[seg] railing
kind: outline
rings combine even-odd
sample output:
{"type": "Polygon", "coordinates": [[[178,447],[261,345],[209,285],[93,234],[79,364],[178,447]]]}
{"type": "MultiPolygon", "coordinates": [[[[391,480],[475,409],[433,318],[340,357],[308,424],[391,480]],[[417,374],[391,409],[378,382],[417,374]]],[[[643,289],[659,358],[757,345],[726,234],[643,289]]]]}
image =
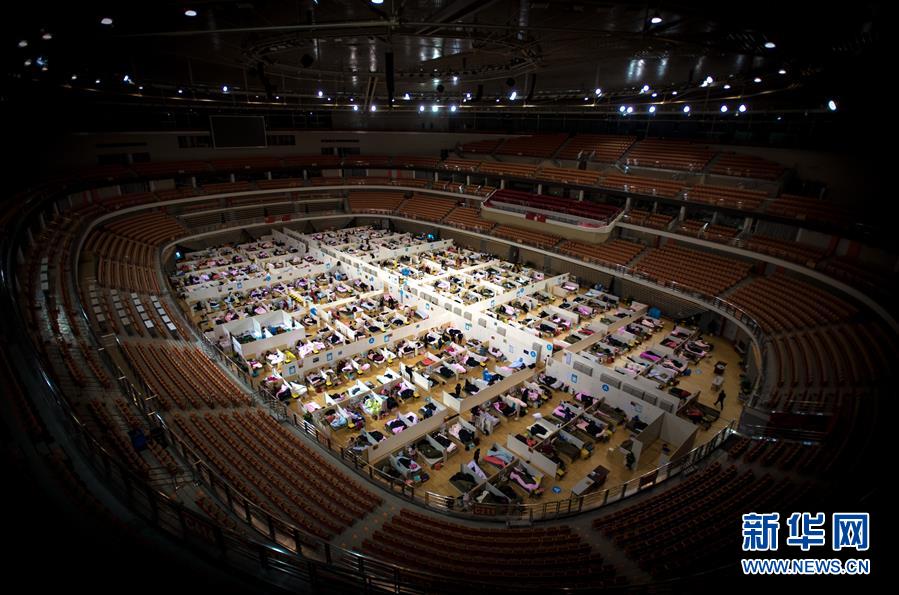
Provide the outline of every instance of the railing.
{"type": "Polygon", "coordinates": [[[357,474],[387,490],[415,504],[455,516],[502,522],[513,520],[542,521],[556,519],[587,511],[594,510],[634,495],[677,475],[686,467],[697,464],[709,455],[734,430],[735,424],[733,420],[715,434],[712,439],[681,457],[623,484],[583,496],[539,503],[514,505],[478,504],[469,509],[463,508],[461,498],[450,497],[417,488],[390,476],[361,458],[350,450],[336,443],[313,424],[294,413],[263,387],[254,387],[248,374],[216,345],[203,336],[205,349],[215,360],[224,364],[242,380],[248,389],[252,390],[277,420],[288,422],[301,433],[326,449],[333,457],[355,470],[357,474]]]}

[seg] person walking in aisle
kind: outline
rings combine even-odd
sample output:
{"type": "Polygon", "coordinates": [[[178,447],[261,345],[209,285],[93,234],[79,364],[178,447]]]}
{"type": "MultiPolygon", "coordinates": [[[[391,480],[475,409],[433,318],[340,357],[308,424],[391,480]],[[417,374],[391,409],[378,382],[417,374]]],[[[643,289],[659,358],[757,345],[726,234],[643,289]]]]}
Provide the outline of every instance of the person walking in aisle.
{"type": "Polygon", "coordinates": [[[720,409],[723,410],[724,403],[725,401],[726,395],[724,390],[721,390],[719,393],[714,405],[719,406],[720,409]]]}

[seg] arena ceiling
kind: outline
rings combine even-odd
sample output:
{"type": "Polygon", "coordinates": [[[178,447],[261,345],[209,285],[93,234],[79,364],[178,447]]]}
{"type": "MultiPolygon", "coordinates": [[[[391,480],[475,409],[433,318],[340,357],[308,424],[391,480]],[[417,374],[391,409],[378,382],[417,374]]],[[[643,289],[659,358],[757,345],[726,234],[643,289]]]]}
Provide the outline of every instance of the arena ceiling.
{"type": "Polygon", "coordinates": [[[717,2],[609,2],[598,0],[354,0],[193,0],[189,1],[133,0],[126,2],[82,2],[48,6],[38,2],[12,5],[3,26],[7,75],[25,82],[60,87],[81,95],[153,100],[349,109],[355,106],[388,108],[392,89],[395,109],[416,109],[420,102],[441,102],[467,109],[496,109],[496,104],[613,109],[622,101],[677,105],[686,98],[756,98],[757,102],[794,100],[798,109],[825,109],[833,80],[839,80],[847,62],[865,57],[876,42],[879,5],[858,3],[840,12],[818,5],[760,0],[745,4],[717,2]]]}

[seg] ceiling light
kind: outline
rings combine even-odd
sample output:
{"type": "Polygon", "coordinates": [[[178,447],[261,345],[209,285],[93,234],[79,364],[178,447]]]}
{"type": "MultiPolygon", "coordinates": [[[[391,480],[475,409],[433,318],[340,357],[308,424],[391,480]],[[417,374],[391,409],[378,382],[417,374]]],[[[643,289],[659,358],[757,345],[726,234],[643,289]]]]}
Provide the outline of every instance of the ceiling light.
{"type": "Polygon", "coordinates": [[[619,108],[619,112],[622,113],[624,113],[626,110],[626,106],[622,105],[619,108]]]}
{"type": "Polygon", "coordinates": [[[827,106],[830,111],[836,111],[837,109],[837,103],[832,99],[827,102],[827,106]]]}
{"type": "Polygon", "coordinates": [[[662,18],[658,12],[656,12],[652,17],[650,20],[651,24],[658,24],[662,23],[663,19],[662,18]]]}
{"type": "Polygon", "coordinates": [[[403,98],[404,100],[409,101],[411,98],[410,94],[407,91],[405,94],[404,92],[403,98]]]}
{"type": "Polygon", "coordinates": [[[722,113],[726,113],[728,110],[728,109],[727,105],[722,105],[720,109],[720,110],[722,113]]]}
{"type": "Polygon", "coordinates": [[[584,97],[584,101],[588,101],[589,99],[589,97],[584,97]]]}
{"type": "Polygon", "coordinates": [[[354,102],[354,98],[352,97],[350,97],[349,100],[351,103],[354,102]]]}
{"type": "Polygon", "coordinates": [[[52,40],[53,36],[50,32],[46,32],[42,34],[42,39],[46,41],[52,40]]]}
{"type": "Polygon", "coordinates": [[[707,76],[705,80],[705,84],[709,85],[713,84],[714,80],[712,76],[707,76]]]}
{"type": "Polygon", "coordinates": [[[517,98],[517,91],[513,90],[508,98],[513,101],[517,98]]]}
{"type": "Polygon", "coordinates": [[[141,91],[145,88],[142,86],[140,86],[138,87],[139,91],[141,91]]]}
{"type": "Polygon", "coordinates": [[[745,104],[740,104],[739,108],[738,106],[738,111],[741,113],[743,113],[747,111],[747,108],[745,104]]]}
{"type": "Polygon", "coordinates": [[[774,42],[768,41],[766,43],[765,41],[764,47],[768,49],[773,49],[777,46],[776,45],[774,42]]]}
{"type": "Polygon", "coordinates": [[[438,106],[435,104],[431,106],[431,111],[432,113],[436,113],[438,110],[438,106]]]}
{"type": "Polygon", "coordinates": [[[453,76],[452,79],[453,83],[457,83],[458,81],[458,76],[453,76]]]}
{"type": "Polygon", "coordinates": [[[761,83],[762,81],[763,80],[759,77],[756,77],[753,79],[755,83],[761,83]]]}
{"type": "Polygon", "coordinates": [[[632,106],[628,106],[626,110],[626,113],[629,114],[633,113],[634,110],[632,106]]]}
{"type": "Polygon", "coordinates": [[[647,85],[643,85],[642,89],[641,87],[640,93],[643,94],[649,92],[650,88],[648,84],[647,85]]]}
{"type": "Polygon", "coordinates": [[[651,97],[655,98],[659,95],[658,94],[657,92],[653,92],[651,95],[651,97]]]}
{"type": "Polygon", "coordinates": [[[370,110],[372,112],[376,112],[377,110],[377,106],[374,104],[372,104],[370,110]]]}
{"type": "Polygon", "coordinates": [[[685,114],[689,114],[691,109],[689,105],[685,105],[683,109],[683,111],[685,114]]]}
{"type": "Polygon", "coordinates": [[[275,96],[276,101],[277,100],[280,100],[280,96],[275,96]]]}
{"type": "Polygon", "coordinates": [[[101,83],[101,79],[95,79],[95,84],[99,84],[101,83]]]}
{"type": "Polygon", "coordinates": [[[317,96],[320,98],[324,97],[323,96],[323,92],[322,90],[318,90],[317,92],[317,96]]]}
{"type": "Polygon", "coordinates": [[[125,74],[123,78],[123,82],[126,83],[130,83],[132,82],[130,76],[127,74],[125,74]]]}
{"type": "Polygon", "coordinates": [[[425,106],[423,105],[419,105],[418,111],[421,113],[425,111],[425,106]]]}
{"type": "Polygon", "coordinates": [[[23,39],[18,42],[18,47],[20,48],[24,48],[28,46],[28,41],[23,39]]]}
{"type": "Polygon", "coordinates": [[[196,17],[197,15],[197,11],[192,9],[188,9],[184,11],[184,15],[188,17],[196,17]]]}
{"type": "Polygon", "coordinates": [[[781,121],[782,120],[782,116],[777,116],[777,121],[781,121]]]}
{"type": "Polygon", "coordinates": [[[600,96],[602,93],[602,89],[597,87],[595,90],[595,94],[596,96],[600,96]]]}
{"type": "Polygon", "coordinates": [[[221,89],[223,93],[228,93],[229,91],[229,86],[227,85],[223,85],[221,89]]]}
{"type": "Polygon", "coordinates": [[[648,111],[649,111],[650,114],[654,114],[656,111],[656,106],[650,106],[648,111]]]}
{"type": "Polygon", "coordinates": [[[72,74],[70,78],[74,81],[77,80],[78,77],[77,74],[72,74]]]}
{"type": "Polygon", "coordinates": [[[725,84],[723,87],[723,89],[727,90],[731,89],[731,85],[729,84],[725,84]]]}
{"type": "Polygon", "coordinates": [[[359,108],[358,105],[354,104],[352,107],[353,111],[356,112],[357,112],[359,108]]]}
{"type": "Polygon", "coordinates": [[[113,23],[113,19],[109,17],[103,17],[100,21],[101,24],[107,26],[111,26],[113,23]]]}
{"type": "Polygon", "coordinates": [[[779,71],[778,69],[778,74],[782,75],[786,75],[787,73],[788,72],[784,69],[780,69],[779,71]]]}
{"type": "Polygon", "coordinates": [[[177,91],[178,95],[183,94],[183,90],[179,88],[177,91]]]}
{"type": "Polygon", "coordinates": [[[674,96],[678,95],[678,91],[672,91],[672,95],[674,96]]]}
{"type": "Polygon", "coordinates": [[[44,73],[45,72],[49,69],[48,68],[45,64],[44,67],[43,65],[41,69],[44,73]]]}
{"type": "Polygon", "coordinates": [[[457,106],[455,105],[451,105],[450,107],[450,111],[452,112],[456,112],[457,110],[457,106]]]}
{"type": "Polygon", "coordinates": [[[466,95],[466,99],[470,100],[471,98],[471,94],[470,92],[466,92],[465,97],[466,95]]]}
{"type": "Polygon", "coordinates": [[[383,4],[384,0],[371,0],[371,3],[377,5],[379,5],[383,4]]]}
{"type": "Polygon", "coordinates": [[[32,62],[32,59],[29,58],[24,61],[24,66],[28,67],[31,66],[32,62]]]}

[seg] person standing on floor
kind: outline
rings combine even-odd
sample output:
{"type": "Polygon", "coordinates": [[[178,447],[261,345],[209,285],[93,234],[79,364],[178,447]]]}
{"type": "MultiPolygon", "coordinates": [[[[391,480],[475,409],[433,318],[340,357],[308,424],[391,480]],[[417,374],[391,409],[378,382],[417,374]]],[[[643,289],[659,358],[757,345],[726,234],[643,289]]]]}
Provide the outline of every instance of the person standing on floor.
{"type": "Polygon", "coordinates": [[[724,390],[721,390],[718,394],[718,396],[714,404],[718,406],[722,411],[723,409],[724,404],[726,396],[726,395],[724,390]]]}

